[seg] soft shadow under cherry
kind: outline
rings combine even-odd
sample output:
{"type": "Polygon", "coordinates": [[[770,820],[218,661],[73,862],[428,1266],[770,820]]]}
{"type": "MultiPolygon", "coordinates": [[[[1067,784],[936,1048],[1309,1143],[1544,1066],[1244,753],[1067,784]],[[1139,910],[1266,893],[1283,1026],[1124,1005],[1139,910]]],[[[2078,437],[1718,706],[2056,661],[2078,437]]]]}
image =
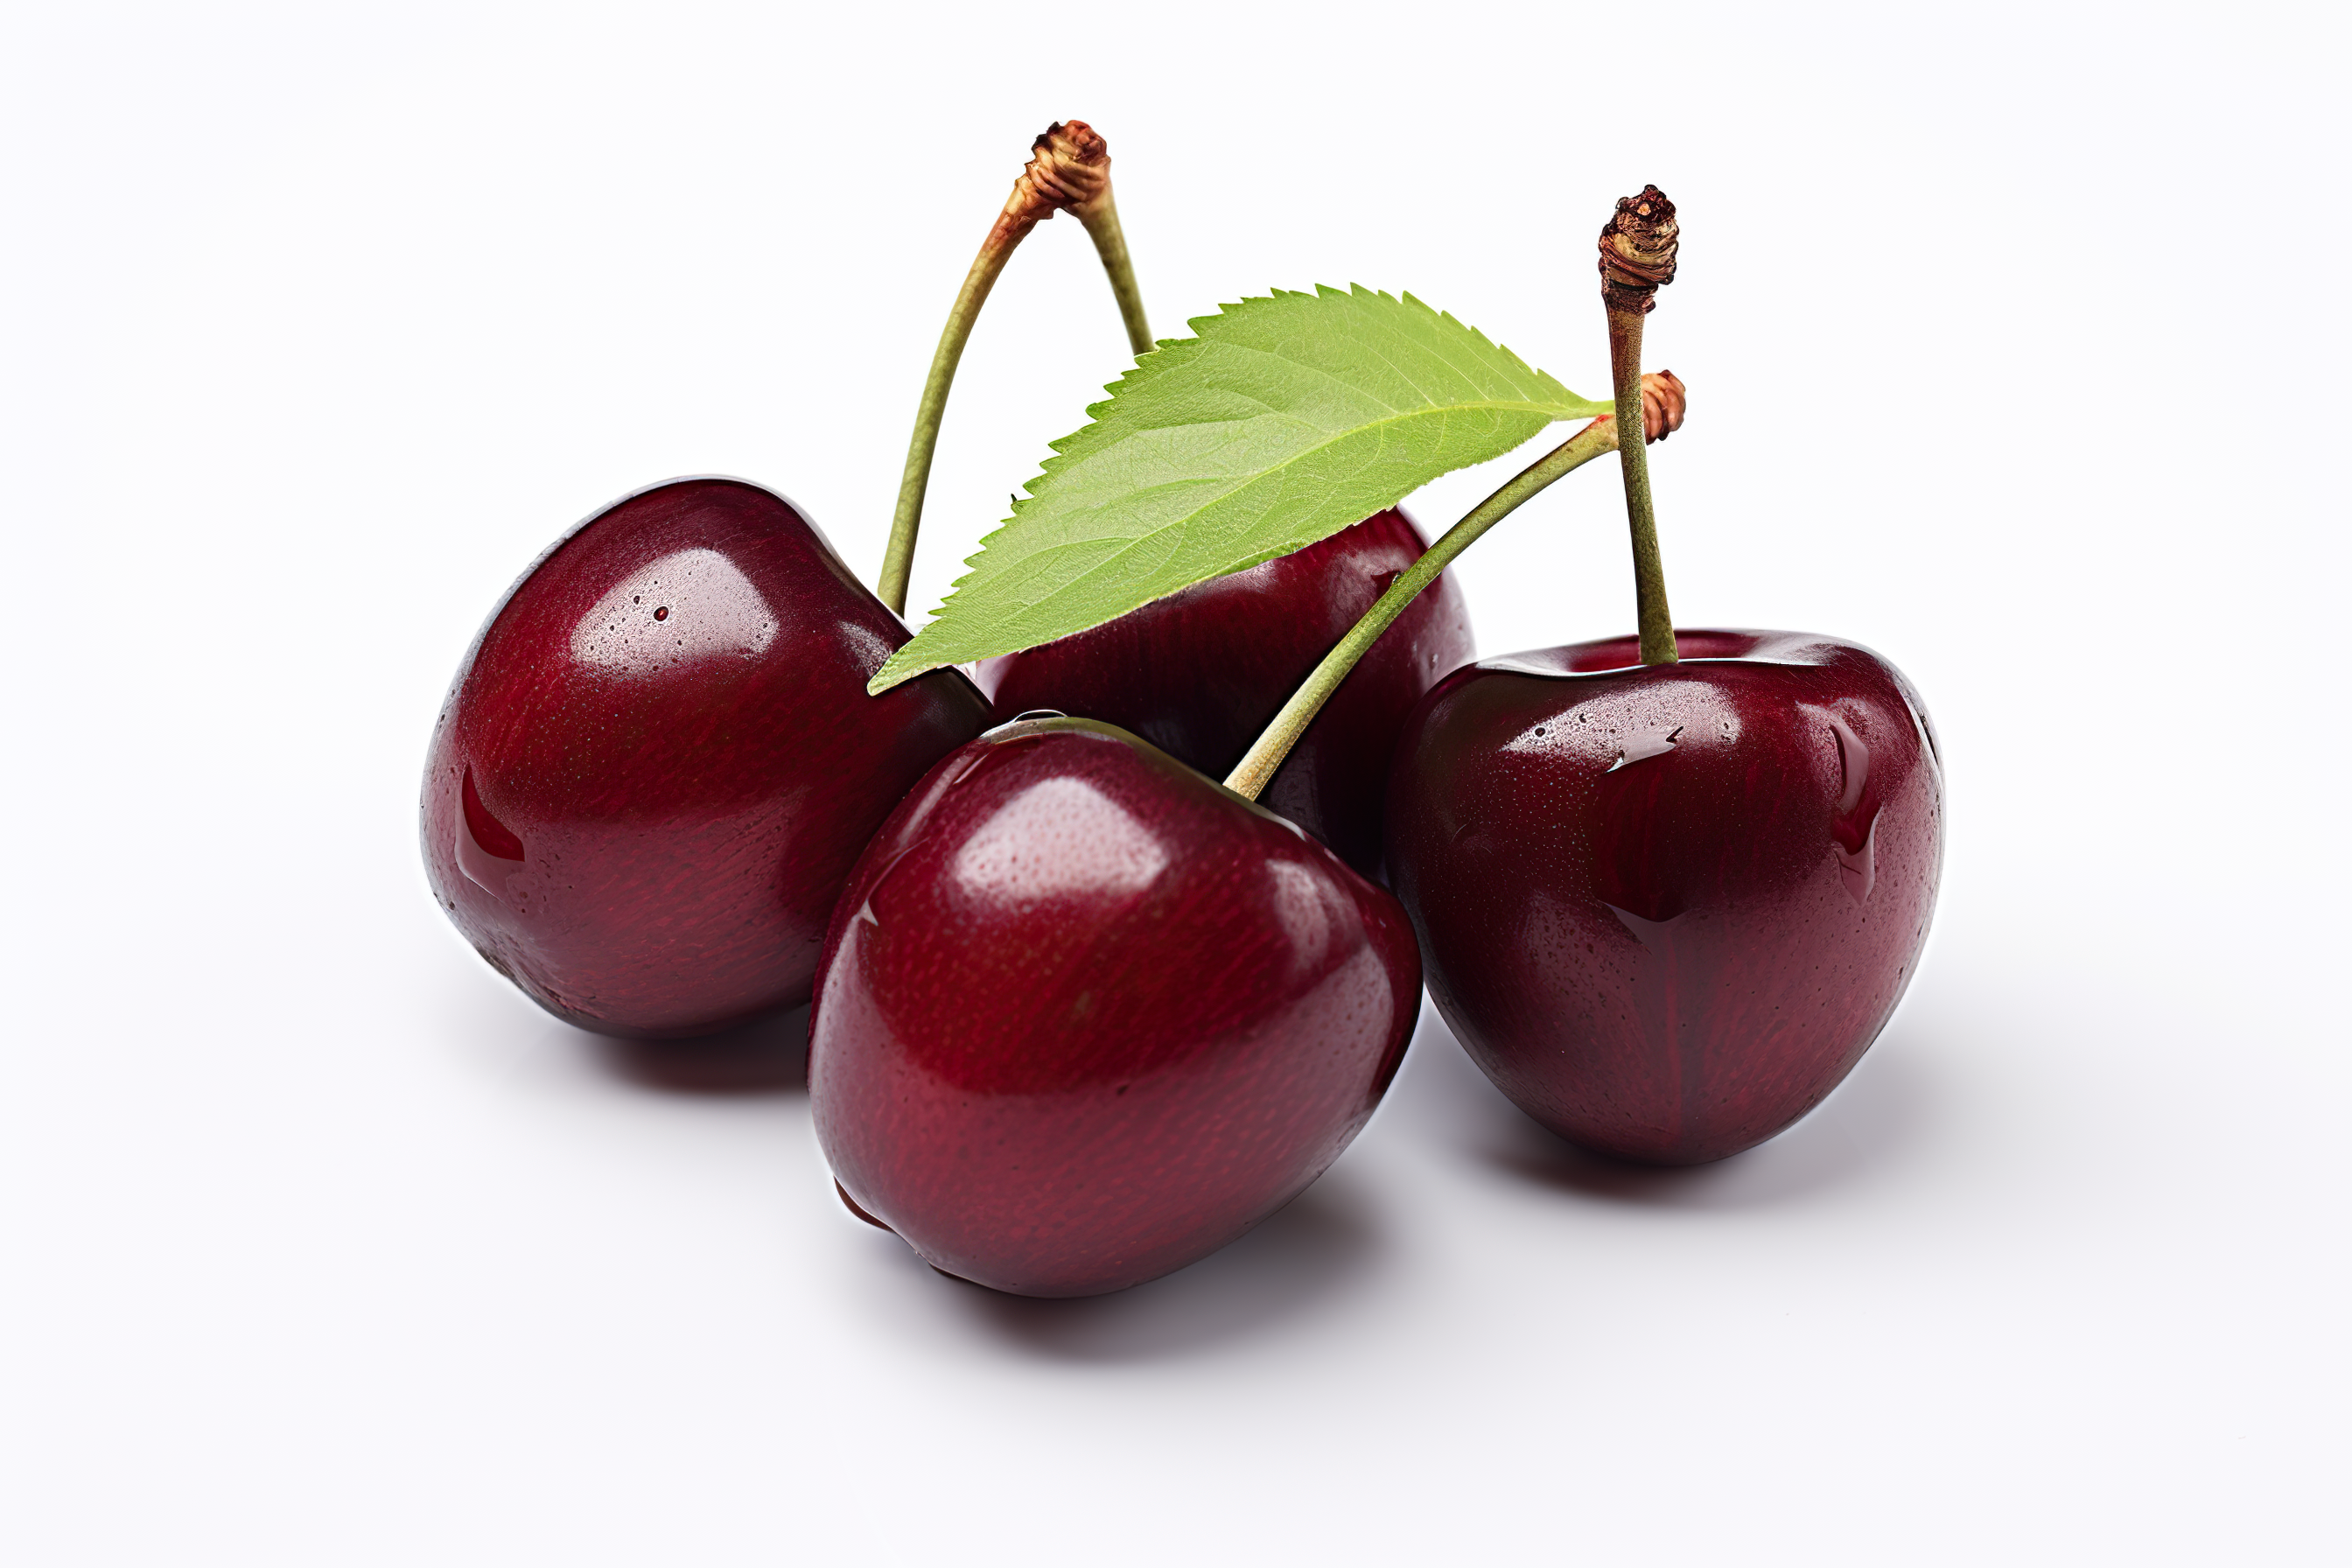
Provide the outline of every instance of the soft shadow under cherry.
{"type": "Polygon", "coordinates": [[[1916,1147],[1929,1118],[1934,1093],[1930,1074],[1918,1051],[1905,1051],[1900,1040],[1880,1042],[1825,1102],[1787,1131],[1748,1151],[1706,1164],[1665,1168],[1626,1163],[1579,1148],[1554,1136],[1512,1109],[1517,1126],[1496,1131],[1482,1152],[1493,1167],[1576,1196],[1637,1205],[1719,1210],[1760,1207],[1793,1202],[1883,1179],[1916,1147]]]}
{"type": "Polygon", "coordinates": [[[1364,1194],[1329,1175],[1233,1245],[1173,1274],[1111,1295],[1070,1300],[1042,1300],[1008,1295],[944,1275],[939,1280],[984,1329],[1014,1348],[1064,1361],[1106,1363],[1139,1363],[1181,1355],[1274,1329],[1362,1281],[1374,1267],[1386,1243],[1364,1194]]]}
{"type": "Polygon", "coordinates": [[[683,1039],[647,1041],[590,1036],[598,1062],[613,1076],[639,1088],[677,1094],[721,1097],[799,1094],[806,1092],[809,1007],[804,1005],[721,1034],[683,1039]]]}
{"type": "Polygon", "coordinates": [[[1899,1017],[1845,1080],[1823,1103],[1785,1132],[1743,1153],[1703,1166],[1659,1167],[1627,1163],[1585,1151],[1552,1135],[1512,1105],[1468,1058],[1433,1007],[1425,1012],[1404,1075],[1391,1098],[1427,1136],[1509,1176],[1577,1198],[1679,1208],[1742,1209],[1793,1202],[1891,1178],[1934,1134],[1936,1105],[1947,1096],[1937,1081],[1938,1053],[1923,1025],[1899,1017]]]}

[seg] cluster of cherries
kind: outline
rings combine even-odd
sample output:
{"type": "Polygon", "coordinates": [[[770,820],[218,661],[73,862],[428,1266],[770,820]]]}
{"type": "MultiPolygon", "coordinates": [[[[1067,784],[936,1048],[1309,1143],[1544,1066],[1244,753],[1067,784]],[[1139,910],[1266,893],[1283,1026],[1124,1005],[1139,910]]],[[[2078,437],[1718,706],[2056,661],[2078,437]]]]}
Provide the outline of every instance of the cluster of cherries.
{"type": "Polygon", "coordinates": [[[1402,511],[1385,510],[1297,553],[1196,586],[1066,640],[867,693],[867,681],[910,634],[790,500],[741,480],[691,478],[635,493],[577,526],[533,564],[490,616],[458,670],[433,736],[423,799],[423,849],[434,891],[483,958],[550,1011],[589,1030],[655,1041],[712,1033],[809,1002],[812,1109],[844,1200],[951,1275],[1030,1296],[1093,1295],[1167,1274],[1233,1240],[1311,1184],[1362,1127],[1400,1067],[1425,977],[1446,1022],[1496,1084],[1541,1124],[1591,1150],[1658,1164],[1712,1161],[1770,1138],[1842,1079],[1891,1015],[1924,942],[1941,858],[1941,775],[1922,704],[1890,664],[1850,642],[1776,632],[1681,631],[1677,661],[1643,663],[1628,637],[1477,662],[1459,588],[1443,575],[1375,642],[1254,802],[1214,782],[1426,542],[1402,511]]]}

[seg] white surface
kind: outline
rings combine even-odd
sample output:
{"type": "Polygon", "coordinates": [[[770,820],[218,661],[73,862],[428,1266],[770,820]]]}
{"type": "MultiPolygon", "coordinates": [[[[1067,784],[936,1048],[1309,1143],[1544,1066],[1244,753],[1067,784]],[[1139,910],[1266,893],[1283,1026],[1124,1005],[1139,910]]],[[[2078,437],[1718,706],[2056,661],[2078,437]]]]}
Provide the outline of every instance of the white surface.
{"type": "MultiPolygon", "coordinates": [[[[13,14],[5,75],[10,963],[0,1127],[0,1556],[22,1563],[2319,1563],[2344,1553],[2343,696],[2323,650],[2343,584],[2341,37],[2320,7],[1654,8],[1647,82],[1607,61],[1600,11],[1192,5],[1082,28],[1061,10],[548,9],[13,14]],[[945,306],[1032,133],[1071,113],[1102,127],[1157,328],[1275,284],[1410,287],[1586,390],[1606,390],[1590,241],[1615,195],[1655,179],[1685,211],[1686,268],[1654,317],[1651,356],[1691,383],[1693,418],[1654,468],[1679,617],[1842,632],[1889,652],[1928,694],[1951,766],[1949,876],[1929,960],[1903,1011],[1845,1089],[1780,1141],[1711,1170],[1651,1176],[1578,1162],[1502,1103],[1430,1018],[1382,1114],[1322,1185],[1247,1241],[1171,1279],[1097,1303],[1025,1304],[946,1281],[834,1203],[801,1097],[651,1089],[489,974],[436,916],[413,846],[416,770],[438,697],[480,614],[551,535],[616,493],[678,471],[740,471],[805,501],[860,572],[876,567],[916,391],[945,306]],[[1881,238],[1836,307],[1812,290],[1868,225],[1881,238]],[[1788,434],[1829,394],[1847,402],[1835,454],[1788,434]]],[[[1124,357],[1081,231],[1060,222],[1024,248],[976,336],[948,423],[914,596],[923,605],[1124,357]]],[[[1488,653],[1626,629],[1632,609],[1614,480],[1599,466],[1514,518],[1461,571],[1488,653]]],[[[1497,478],[1441,483],[1417,507],[1442,525],[1497,478]]]]}

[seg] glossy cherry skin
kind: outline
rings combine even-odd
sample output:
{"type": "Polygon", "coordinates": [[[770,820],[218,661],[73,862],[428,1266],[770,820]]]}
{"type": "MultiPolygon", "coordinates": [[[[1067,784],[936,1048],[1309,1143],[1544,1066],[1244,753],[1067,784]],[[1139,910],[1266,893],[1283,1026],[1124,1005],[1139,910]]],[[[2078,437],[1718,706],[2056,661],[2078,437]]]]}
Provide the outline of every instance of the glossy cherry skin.
{"type": "MultiPolygon", "coordinates": [[[[1089,631],[1036,648],[982,661],[975,675],[1000,723],[1042,709],[1096,718],[1125,728],[1213,777],[1225,777],[1297,688],[1396,577],[1423,552],[1427,544],[1405,513],[1390,509],[1295,553],[1186,589],[1089,631]]],[[[1441,574],[1384,633],[1309,726],[1262,795],[1263,803],[1325,842],[1367,877],[1380,874],[1381,797],[1391,752],[1407,713],[1431,686],[1475,653],[1465,600],[1453,580],[1441,574]]]]}
{"type": "Polygon", "coordinates": [[[707,1033],[806,1000],[825,923],[848,870],[876,828],[928,767],[984,728],[985,702],[961,674],[943,671],[869,699],[864,683],[909,633],[847,570],[806,518],[780,496],[739,480],[675,480],[627,498],[580,525],[530,567],[490,616],[461,665],[436,726],[424,780],[422,839],[429,881],[450,918],[488,962],[556,1016],[599,1032],[651,1039],[707,1033]]]}
{"type": "Polygon", "coordinates": [[[1422,939],[1433,999],[1468,1052],[1513,1101],[1540,1123],[1579,1145],[1633,1161],[1676,1165],[1717,1160],[1766,1140],[1803,1115],[1843,1079],[1883,1027],[1914,972],[1933,910],[1942,857],[1943,781],[1925,709],[1903,675],[1871,650],[1826,637],[1764,631],[1683,631],[1680,664],[1643,668],[1630,637],[1483,661],[1440,684],[1412,714],[1391,777],[1388,831],[1391,875],[1422,939]]]}
{"type": "Polygon", "coordinates": [[[942,1270],[1010,1293],[1054,1297],[1112,1292],[1181,1268],[1236,1238],[1311,1184],[1360,1130],[1397,1070],[1417,1016],[1421,967],[1410,925],[1397,902],[1294,826],[1123,731],[1087,720],[1045,720],[995,730],[945,759],[908,796],[858,862],[828,933],[812,1013],[810,1069],[815,1131],[845,1197],[942,1270]]]}

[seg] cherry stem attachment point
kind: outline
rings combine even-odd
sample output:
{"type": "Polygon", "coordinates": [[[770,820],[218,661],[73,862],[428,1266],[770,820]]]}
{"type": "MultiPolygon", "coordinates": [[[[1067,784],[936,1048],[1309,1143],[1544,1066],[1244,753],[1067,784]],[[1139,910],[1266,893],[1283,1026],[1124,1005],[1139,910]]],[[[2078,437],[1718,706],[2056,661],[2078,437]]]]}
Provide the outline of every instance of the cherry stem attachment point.
{"type": "MultiPolygon", "coordinates": [[[[1594,420],[1490,495],[1439,539],[1400,576],[1308,676],[1225,780],[1225,788],[1255,800],[1326,701],[1367,651],[1420,593],[1475,541],[1525,502],[1575,468],[1619,447],[1618,424],[1612,416],[1594,420]]],[[[1682,425],[1687,397],[1682,383],[1669,373],[1644,378],[1630,402],[1642,409],[1645,440],[1660,440],[1682,425]]]]}
{"type": "Polygon", "coordinates": [[[1082,121],[1052,124],[1033,144],[1033,153],[982,245],[958,293],[941,334],[921,396],[877,593],[893,612],[904,615],[914,551],[941,420],[958,365],[980,311],[1014,249],[1037,224],[1066,209],[1075,214],[1091,237],[1113,289],[1134,353],[1142,354],[1153,345],[1112,194],[1107,142],[1082,121]]]}
{"type": "MultiPolygon", "coordinates": [[[[1678,258],[1679,229],[1673,203],[1651,184],[1637,196],[1622,198],[1599,238],[1600,264],[1616,397],[1632,397],[1643,381],[1640,368],[1644,317],[1654,308],[1656,290],[1674,279],[1678,258]]],[[[1639,443],[1620,448],[1636,587],[1640,658],[1644,664],[1674,663],[1678,656],[1664,581],[1645,450],[1639,443]]]]}

